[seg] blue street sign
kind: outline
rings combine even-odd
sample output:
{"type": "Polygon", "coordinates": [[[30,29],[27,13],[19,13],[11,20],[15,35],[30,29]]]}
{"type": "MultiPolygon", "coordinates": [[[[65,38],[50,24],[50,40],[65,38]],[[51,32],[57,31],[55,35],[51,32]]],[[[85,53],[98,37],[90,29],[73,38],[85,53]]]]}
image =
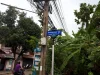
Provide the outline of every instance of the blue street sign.
{"type": "Polygon", "coordinates": [[[37,48],[34,49],[34,52],[41,52],[41,49],[37,47],[37,48]]]}
{"type": "Polygon", "coordinates": [[[47,32],[47,36],[51,36],[56,35],[56,36],[61,35],[62,31],[60,30],[51,31],[53,30],[47,32]]]}

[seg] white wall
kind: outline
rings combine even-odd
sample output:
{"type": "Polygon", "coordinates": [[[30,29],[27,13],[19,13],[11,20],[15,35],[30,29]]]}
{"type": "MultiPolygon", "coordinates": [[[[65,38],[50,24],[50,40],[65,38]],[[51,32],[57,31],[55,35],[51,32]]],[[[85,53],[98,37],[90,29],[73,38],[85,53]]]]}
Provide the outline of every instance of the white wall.
{"type": "Polygon", "coordinates": [[[12,60],[8,60],[6,61],[5,70],[8,69],[10,70],[12,66],[12,64],[10,64],[10,61],[12,60]]]}

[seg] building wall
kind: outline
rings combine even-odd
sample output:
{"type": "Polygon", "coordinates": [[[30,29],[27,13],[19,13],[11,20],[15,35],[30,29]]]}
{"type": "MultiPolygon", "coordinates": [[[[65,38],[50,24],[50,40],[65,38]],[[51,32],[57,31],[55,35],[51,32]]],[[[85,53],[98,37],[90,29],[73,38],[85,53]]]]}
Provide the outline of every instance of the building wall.
{"type": "Polygon", "coordinates": [[[13,61],[12,59],[10,59],[6,60],[6,62],[5,69],[3,70],[11,70],[12,65],[13,61]]]}
{"type": "Polygon", "coordinates": [[[1,48],[1,43],[0,45],[0,50],[1,48]]]}

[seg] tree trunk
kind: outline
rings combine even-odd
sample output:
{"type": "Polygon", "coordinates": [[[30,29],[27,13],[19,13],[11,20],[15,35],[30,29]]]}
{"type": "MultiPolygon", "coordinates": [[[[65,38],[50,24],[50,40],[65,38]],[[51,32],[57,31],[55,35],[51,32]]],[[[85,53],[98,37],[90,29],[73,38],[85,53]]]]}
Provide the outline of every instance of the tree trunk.
{"type": "Polygon", "coordinates": [[[15,69],[16,57],[16,51],[17,47],[13,46],[15,47],[12,47],[12,51],[14,56],[14,60],[12,65],[12,69],[11,69],[13,73],[14,67],[15,69]]]}

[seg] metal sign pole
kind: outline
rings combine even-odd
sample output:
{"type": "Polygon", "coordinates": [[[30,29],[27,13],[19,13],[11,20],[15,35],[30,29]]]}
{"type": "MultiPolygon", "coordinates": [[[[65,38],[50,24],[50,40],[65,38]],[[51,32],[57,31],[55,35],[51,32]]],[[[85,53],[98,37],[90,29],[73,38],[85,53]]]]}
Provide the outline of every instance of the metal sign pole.
{"type": "Polygon", "coordinates": [[[52,75],[54,75],[54,45],[52,45],[52,75]]]}
{"type": "Polygon", "coordinates": [[[52,73],[50,74],[54,75],[54,38],[53,40],[52,51],[52,72],[51,70],[52,73]]]}

